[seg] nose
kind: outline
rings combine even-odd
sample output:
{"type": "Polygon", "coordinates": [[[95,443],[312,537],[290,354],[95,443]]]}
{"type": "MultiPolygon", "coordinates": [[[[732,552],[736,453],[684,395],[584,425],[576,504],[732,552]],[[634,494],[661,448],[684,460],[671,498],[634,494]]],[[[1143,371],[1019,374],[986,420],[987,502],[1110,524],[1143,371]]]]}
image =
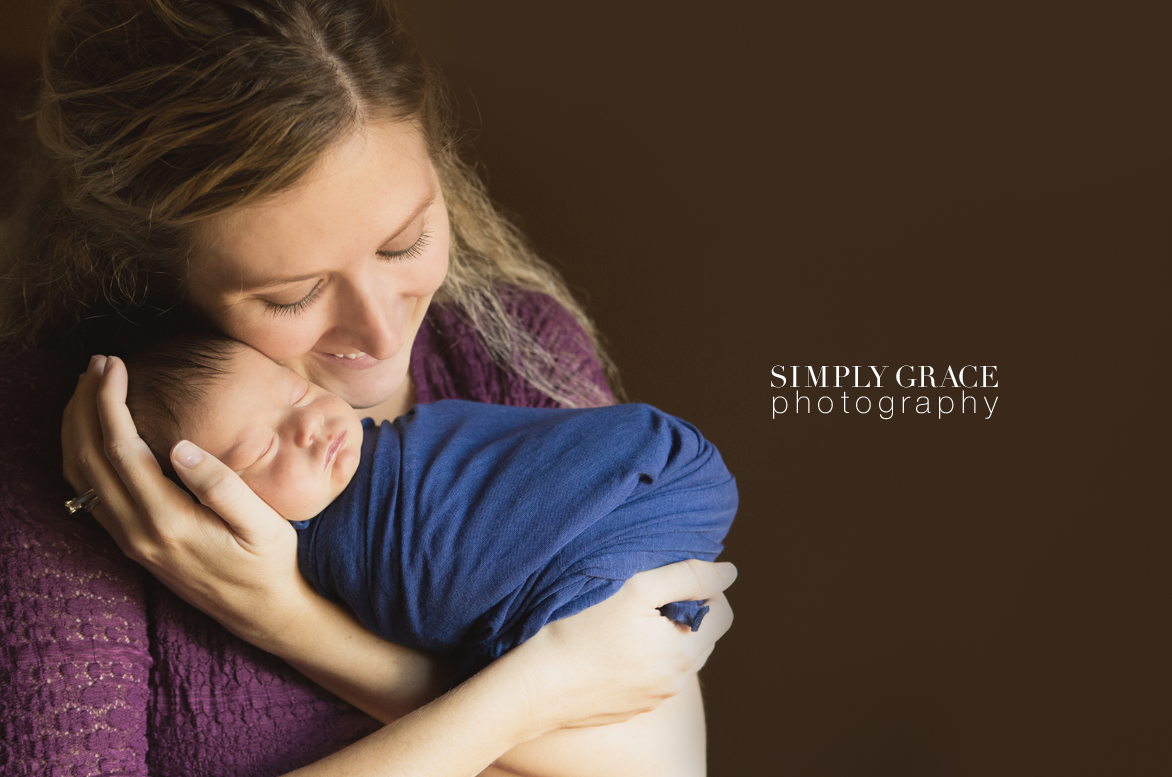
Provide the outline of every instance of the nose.
{"type": "Polygon", "coordinates": [[[357,284],[351,288],[345,311],[345,326],[347,338],[355,347],[377,359],[389,359],[398,352],[402,345],[402,317],[399,309],[403,303],[396,291],[375,282],[373,278],[367,278],[365,283],[357,284]]]}
{"type": "Polygon", "coordinates": [[[296,415],[293,421],[293,440],[298,447],[308,447],[312,445],[320,432],[324,423],[324,416],[320,413],[307,409],[296,415]]]}

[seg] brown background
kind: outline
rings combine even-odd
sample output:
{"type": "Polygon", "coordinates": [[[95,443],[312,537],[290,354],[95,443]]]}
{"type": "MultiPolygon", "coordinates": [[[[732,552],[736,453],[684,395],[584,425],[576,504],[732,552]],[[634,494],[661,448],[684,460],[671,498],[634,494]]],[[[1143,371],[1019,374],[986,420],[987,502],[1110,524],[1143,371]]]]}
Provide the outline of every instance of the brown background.
{"type": "MultiPolygon", "coordinates": [[[[1169,256],[1167,220],[1172,194],[1166,19],[1142,9],[935,4],[916,9],[875,4],[522,3],[431,0],[407,5],[413,29],[448,79],[492,192],[571,281],[608,337],[631,395],[693,421],[719,445],[740,486],[743,503],[726,552],[742,571],[731,595],[738,621],[706,669],[712,775],[1079,775],[1167,773],[1168,684],[1166,507],[1152,498],[1168,467],[1163,438],[1167,384],[1166,285],[1155,276],[1169,256]],[[997,364],[1001,381],[992,417],[853,414],[771,417],[768,382],[774,364],[997,364]]],[[[6,60],[27,59],[39,2],[6,0],[2,25],[18,10],[29,32],[3,32],[6,60]]],[[[848,391],[851,396],[919,395],[920,391],[848,391]]]]}

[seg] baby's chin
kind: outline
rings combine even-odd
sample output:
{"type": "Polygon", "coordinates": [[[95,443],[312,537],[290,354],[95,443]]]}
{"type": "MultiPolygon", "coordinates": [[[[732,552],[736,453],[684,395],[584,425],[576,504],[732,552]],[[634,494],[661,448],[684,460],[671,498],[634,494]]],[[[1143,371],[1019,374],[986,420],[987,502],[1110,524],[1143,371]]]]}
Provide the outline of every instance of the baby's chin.
{"type": "Polygon", "coordinates": [[[307,521],[314,518],[322,512],[330,503],[327,501],[319,507],[311,506],[307,507],[303,505],[299,507],[270,505],[284,518],[288,521],[293,522],[307,521]]]}
{"type": "Polygon", "coordinates": [[[360,423],[355,431],[350,432],[346,445],[338,452],[332,465],[329,487],[318,501],[311,503],[301,502],[301,504],[288,506],[286,513],[278,510],[288,521],[302,521],[312,519],[321,513],[343,493],[356,473],[360,461],[361,453],[362,429],[360,423]]]}

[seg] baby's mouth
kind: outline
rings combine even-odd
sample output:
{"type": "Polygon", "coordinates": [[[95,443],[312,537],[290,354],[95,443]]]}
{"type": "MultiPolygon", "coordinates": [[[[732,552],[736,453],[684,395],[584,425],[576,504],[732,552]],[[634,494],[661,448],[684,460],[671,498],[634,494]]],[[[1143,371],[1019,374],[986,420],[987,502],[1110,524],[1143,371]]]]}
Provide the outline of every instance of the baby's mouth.
{"type": "Polygon", "coordinates": [[[343,430],[332,438],[327,448],[323,470],[328,470],[332,464],[343,444],[347,435],[347,430],[343,430]]]}

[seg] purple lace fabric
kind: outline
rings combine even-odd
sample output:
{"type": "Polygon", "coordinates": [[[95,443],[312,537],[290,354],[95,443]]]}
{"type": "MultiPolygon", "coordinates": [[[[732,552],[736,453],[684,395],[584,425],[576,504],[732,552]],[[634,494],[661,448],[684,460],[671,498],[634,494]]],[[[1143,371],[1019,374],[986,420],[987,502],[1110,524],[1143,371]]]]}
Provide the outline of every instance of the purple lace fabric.
{"type": "MultiPolygon", "coordinates": [[[[380,724],[297,674],[282,661],[242,641],[187,604],[123,556],[109,536],[88,516],[69,516],[61,503],[73,495],[61,475],[60,417],[85,362],[46,352],[24,352],[8,348],[0,384],[0,613],[0,770],[6,775],[135,775],[256,777],[279,774],[313,762],[377,729],[380,724]]],[[[433,304],[415,341],[410,367],[420,403],[453,398],[526,406],[550,406],[554,403],[492,362],[462,314],[433,304]]],[[[544,344],[606,391],[605,378],[587,337],[568,313],[545,295],[515,291],[508,297],[515,314],[544,344]]]]}

